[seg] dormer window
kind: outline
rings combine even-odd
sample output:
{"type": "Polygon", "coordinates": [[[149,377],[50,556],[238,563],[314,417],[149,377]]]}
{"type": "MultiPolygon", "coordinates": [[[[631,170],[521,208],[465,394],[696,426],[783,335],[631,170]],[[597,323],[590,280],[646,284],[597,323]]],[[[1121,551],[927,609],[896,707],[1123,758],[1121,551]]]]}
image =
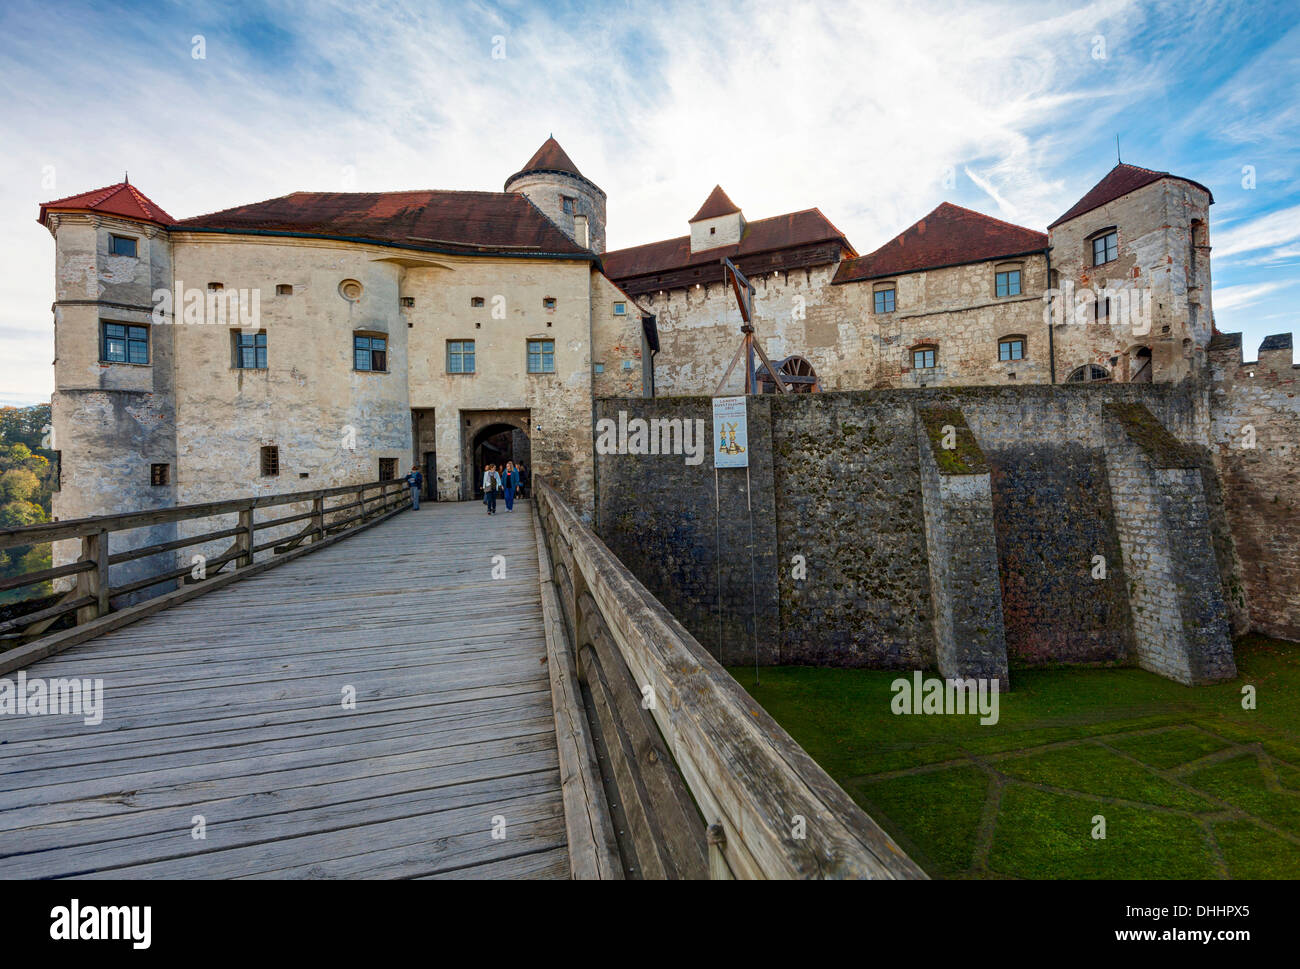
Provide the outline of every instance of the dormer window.
{"type": "Polygon", "coordinates": [[[109,249],[110,255],[118,256],[137,257],[137,241],[135,238],[116,235],[110,235],[110,242],[109,249]]]}
{"type": "Polygon", "coordinates": [[[1117,259],[1118,253],[1118,235],[1116,229],[1108,229],[1099,234],[1092,239],[1093,265],[1099,266],[1117,259]]]}

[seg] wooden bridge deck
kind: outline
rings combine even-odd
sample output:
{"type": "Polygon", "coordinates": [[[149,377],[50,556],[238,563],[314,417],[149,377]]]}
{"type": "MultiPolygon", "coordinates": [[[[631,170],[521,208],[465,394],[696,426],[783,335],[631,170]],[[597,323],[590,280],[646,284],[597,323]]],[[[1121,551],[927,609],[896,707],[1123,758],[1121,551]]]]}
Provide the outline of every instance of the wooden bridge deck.
{"type": "Polygon", "coordinates": [[[531,510],[526,502],[489,519],[479,503],[424,505],[321,551],[210,593],[35,664],[25,671],[28,678],[103,678],[103,723],[91,727],[74,715],[0,716],[0,877],[288,878],[309,877],[568,877],[568,861],[531,510]],[[506,577],[492,580],[492,555],[505,555],[506,577]],[[343,695],[355,687],[356,710],[343,709],[343,695]],[[493,839],[493,824],[503,822],[505,838],[493,839]],[[201,816],[207,837],[193,837],[201,816]]]}

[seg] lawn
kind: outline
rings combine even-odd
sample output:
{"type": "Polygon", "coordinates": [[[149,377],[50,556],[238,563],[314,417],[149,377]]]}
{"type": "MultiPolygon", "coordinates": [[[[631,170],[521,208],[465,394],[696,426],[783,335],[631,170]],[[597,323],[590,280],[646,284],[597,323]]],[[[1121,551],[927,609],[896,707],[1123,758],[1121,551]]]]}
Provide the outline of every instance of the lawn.
{"type": "Polygon", "coordinates": [[[797,667],[763,668],[757,687],[753,667],[730,670],[742,685],[933,878],[1300,878],[1300,645],[1250,636],[1237,642],[1238,680],[1216,686],[1189,688],[1137,669],[1012,670],[1013,691],[1001,695],[998,723],[981,726],[978,716],[894,715],[891,686],[899,672],[797,667]],[[1254,686],[1256,709],[1243,709],[1243,686],[1254,686]]]}

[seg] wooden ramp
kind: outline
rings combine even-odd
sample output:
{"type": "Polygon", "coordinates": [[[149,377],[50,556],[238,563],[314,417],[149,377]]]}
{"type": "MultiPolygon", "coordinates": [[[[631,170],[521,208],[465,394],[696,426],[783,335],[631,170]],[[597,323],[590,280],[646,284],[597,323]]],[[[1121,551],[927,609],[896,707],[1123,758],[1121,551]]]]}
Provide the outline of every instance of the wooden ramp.
{"type": "Polygon", "coordinates": [[[568,877],[569,872],[531,509],[526,501],[489,518],[480,503],[426,504],[326,549],[211,593],[35,664],[25,672],[28,679],[103,679],[103,723],[93,727],[74,715],[0,716],[0,877],[231,878],[568,877]],[[495,555],[504,555],[505,578],[491,578],[495,555]],[[355,690],[355,710],[343,708],[348,691],[355,690]]]}

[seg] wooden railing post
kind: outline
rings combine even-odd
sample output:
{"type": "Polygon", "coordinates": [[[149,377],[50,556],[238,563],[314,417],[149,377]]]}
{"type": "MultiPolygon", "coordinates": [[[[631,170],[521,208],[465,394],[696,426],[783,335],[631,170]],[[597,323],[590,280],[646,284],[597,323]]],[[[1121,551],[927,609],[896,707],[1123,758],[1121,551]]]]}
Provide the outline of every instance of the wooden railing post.
{"type": "Polygon", "coordinates": [[[324,524],[324,497],[318,497],[313,499],[312,508],[312,523],[313,531],[309,541],[312,543],[318,542],[325,537],[324,524]]]}
{"type": "Polygon", "coordinates": [[[250,566],[253,562],[254,534],[254,509],[251,502],[248,507],[239,511],[238,525],[240,532],[236,539],[236,547],[240,554],[236,562],[236,569],[250,566]]]}
{"type": "Polygon", "coordinates": [[[102,528],[99,532],[83,535],[80,562],[95,562],[95,569],[77,573],[76,587],[77,597],[93,596],[96,602],[77,608],[76,624],[81,625],[107,613],[109,588],[108,575],[108,532],[102,528]]]}
{"type": "Polygon", "coordinates": [[[709,876],[711,880],[734,880],[734,876],[727,863],[725,856],[726,837],[724,826],[720,823],[715,823],[708,826],[707,833],[709,876]]]}

